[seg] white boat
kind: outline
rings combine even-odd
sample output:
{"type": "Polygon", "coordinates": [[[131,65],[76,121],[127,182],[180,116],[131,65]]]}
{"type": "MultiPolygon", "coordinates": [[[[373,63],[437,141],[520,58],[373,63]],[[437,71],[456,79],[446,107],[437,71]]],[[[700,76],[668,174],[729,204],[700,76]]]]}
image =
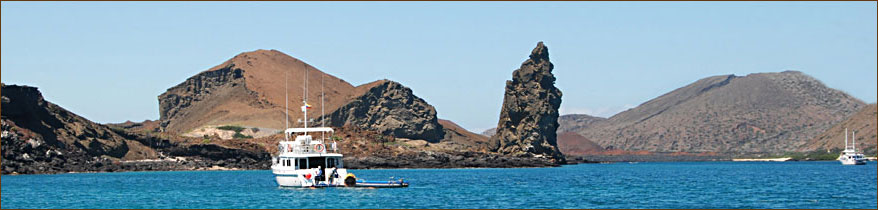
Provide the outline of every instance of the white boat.
{"type": "MultiPolygon", "coordinates": [[[[272,159],[271,169],[276,178],[277,184],[282,187],[373,187],[377,188],[384,187],[408,187],[408,182],[402,180],[377,182],[371,181],[358,180],[354,174],[347,172],[342,161],[343,155],[338,152],[334,139],[331,144],[327,144],[335,131],[328,127],[318,127],[308,128],[308,121],[304,120],[304,128],[288,128],[284,130],[284,138],[278,143],[278,153],[272,159]]],[[[304,119],[308,119],[307,112],[310,107],[307,103],[307,99],[304,99],[301,109],[304,113],[304,119]]],[[[290,122],[286,121],[287,127],[290,122]]]]}
{"type": "Polygon", "coordinates": [[[851,144],[852,145],[848,145],[848,141],[847,128],[845,130],[845,148],[842,152],[838,159],[843,165],[865,165],[867,160],[863,154],[856,152],[855,141],[855,130],[853,136],[853,140],[851,144]]]}

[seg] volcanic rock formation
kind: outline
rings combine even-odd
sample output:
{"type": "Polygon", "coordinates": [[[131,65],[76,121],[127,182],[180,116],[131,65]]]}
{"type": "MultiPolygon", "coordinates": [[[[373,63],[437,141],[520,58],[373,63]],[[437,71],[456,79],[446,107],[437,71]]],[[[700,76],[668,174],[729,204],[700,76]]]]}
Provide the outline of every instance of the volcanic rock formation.
{"type": "MultiPolygon", "coordinates": [[[[107,126],[92,122],[45,100],[37,88],[33,87],[3,84],[2,89],[2,116],[0,120],[2,152],[2,174],[24,174],[105,171],[181,170],[192,170],[217,166],[233,168],[266,169],[270,155],[262,151],[253,151],[210,144],[188,144],[174,141],[149,134],[153,129],[133,133],[124,127],[144,124],[131,122],[107,126]],[[182,160],[172,156],[185,156],[182,160]],[[152,161],[137,161],[150,158],[152,161]]],[[[153,125],[158,123],[146,122],[153,125]]]]}
{"type": "Polygon", "coordinates": [[[549,60],[548,48],[541,42],[539,42],[526,61],[522,63],[521,67],[513,72],[513,79],[507,81],[504,99],[496,132],[490,139],[494,144],[492,149],[499,153],[520,156],[532,155],[536,157],[542,156],[561,163],[565,162],[565,158],[558,149],[556,140],[557,136],[556,131],[559,126],[558,121],[562,92],[554,86],[555,78],[552,73],[553,65],[549,60]]]}
{"type": "Polygon", "coordinates": [[[45,101],[38,89],[34,87],[3,84],[2,89],[2,146],[3,168],[4,173],[13,172],[27,173],[41,171],[67,171],[83,168],[85,163],[100,158],[106,158],[126,160],[148,158],[156,158],[156,152],[140,142],[128,139],[116,133],[106,126],[95,123],[68,111],[52,103],[45,101]]]}
{"type": "Polygon", "coordinates": [[[325,117],[329,125],[335,127],[350,126],[377,131],[382,134],[399,138],[420,139],[435,143],[444,138],[445,134],[442,126],[438,121],[434,107],[412,93],[411,89],[391,80],[380,80],[357,87],[357,92],[361,94],[325,117]]]}

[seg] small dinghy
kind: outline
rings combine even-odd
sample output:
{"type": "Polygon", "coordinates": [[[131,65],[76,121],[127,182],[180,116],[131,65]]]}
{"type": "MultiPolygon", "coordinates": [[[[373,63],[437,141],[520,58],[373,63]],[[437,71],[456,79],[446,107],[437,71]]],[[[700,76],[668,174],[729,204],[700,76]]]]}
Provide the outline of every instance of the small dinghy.
{"type": "Polygon", "coordinates": [[[391,188],[408,187],[408,182],[400,180],[401,181],[371,181],[359,180],[361,181],[357,181],[355,186],[353,187],[362,187],[381,188],[391,188]]]}
{"type": "Polygon", "coordinates": [[[408,187],[409,182],[401,179],[394,181],[374,181],[358,180],[353,173],[348,173],[345,178],[343,183],[324,183],[322,182],[316,185],[310,186],[314,188],[339,187],[348,187],[371,188],[399,188],[408,187]]]}

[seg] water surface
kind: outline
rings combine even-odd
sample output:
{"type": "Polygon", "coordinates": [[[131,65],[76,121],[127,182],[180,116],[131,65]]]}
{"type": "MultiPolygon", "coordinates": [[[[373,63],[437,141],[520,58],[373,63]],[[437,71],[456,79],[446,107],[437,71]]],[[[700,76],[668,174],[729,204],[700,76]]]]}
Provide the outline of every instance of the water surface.
{"type": "Polygon", "coordinates": [[[395,189],[290,189],[277,186],[270,171],[205,171],[94,173],[72,174],[2,176],[2,208],[865,208],[878,209],[878,179],[875,161],[865,166],[843,166],[834,161],[828,162],[689,162],[590,164],[572,165],[554,168],[484,169],[412,169],[350,170],[359,177],[371,180],[382,180],[404,178],[412,183],[410,187],[395,189]]]}

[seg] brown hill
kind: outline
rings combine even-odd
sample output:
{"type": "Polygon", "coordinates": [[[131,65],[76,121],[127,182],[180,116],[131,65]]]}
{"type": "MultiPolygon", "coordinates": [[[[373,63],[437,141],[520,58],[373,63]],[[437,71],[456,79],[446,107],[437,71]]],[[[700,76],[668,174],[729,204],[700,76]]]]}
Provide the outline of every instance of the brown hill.
{"type": "Polygon", "coordinates": [[[640,150],[659,152],[720,152],[743,153],[774,153],[799,150],[806,142],[862,108],[864,103],[840,91],[826,87],[816,79],[796,71],[788,71],[779,73],[764,73],[752,74],[742,77],[731,75],[709,77],[675,90],[604,120],[575,131],[609,149],[640,150]]]}
{"type": "Polygon", "coordinates": [[[582,136],[573,132],[564,132],[558,134],[558,147],[564,155],[571,156],[579,156],[589,154],[593,154],[598,153],[603,151],[603,148],[601,146],[582,136]]]}
{"type": "Polygon", "coordinates": [[[445,138],[442,140],[445,141],[452,142],[463,145],[469,150],[483,152],[487,152],[490,143],[489,136],[486,136],[470,132],[457,124],[449,120],[439,119],[439,123],[442,125],[445,130],[445,138]]]}
{"type": "MultiPolygon", "coordinates": [[[[290,120],[291,126],[297,123],[302,117],[300,109],[305,81],[305,71],[307,70],[308,101],[312,106],[312,112],[321,110],[320,96],[321,82],[325,82],[325,111],[330,112],[348,101],[354,90],[353,86],[343,80],[322,72],[302,61],[275,50],[258,50],[239,54],[223,63],[189,78],[177,86],[170,88],[158,97],[160,105],[160,120],[162,128],[167,131],[183,133],[205,125],[244,125],[255,127],[282,129],[284,125],[285,91],[283,87],[287,84],[290,120]]],[[[308,116],[313,119],[319,115],[308,116]]]]}
{"type": "MultiPolygon", "coordinates": [[[[844,147],[844,131],[847,127],[851,131],[856,131],[856,146],[859,151],[863,151],[870,156],[875,156],[876,152],[876,145],[878,145],[878,125],[878,106],[875,104],[870,104],[845,120],[837,124],[825,132],[811,139],[804,145],[802,150],[807,151],[819,150],[819,151],[836,149],[841,151],[844,147]]],[[[848,136],[852,141],[853,136],[848,136]]]]}

